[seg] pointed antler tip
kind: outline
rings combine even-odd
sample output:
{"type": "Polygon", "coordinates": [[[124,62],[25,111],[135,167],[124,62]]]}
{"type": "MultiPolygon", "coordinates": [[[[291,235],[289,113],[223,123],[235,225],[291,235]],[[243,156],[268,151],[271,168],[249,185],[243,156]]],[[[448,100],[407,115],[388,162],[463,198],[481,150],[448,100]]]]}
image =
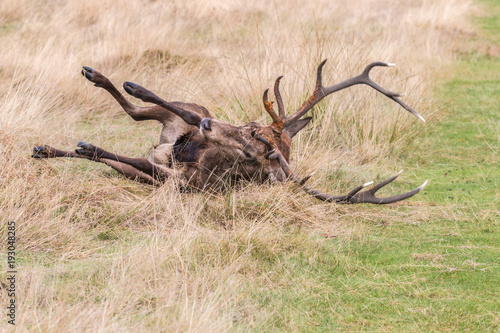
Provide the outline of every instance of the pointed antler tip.
{"type": "Polygon", "coordinates": [[[300,186],[302,186],[316,173],[314,172],[309,175],[303,178],[299,183],[300,186]]]}
{"type": "Polygon", "coordinates": [[[386,66],[389,67],[396,67],[396,64],[392,63],[386,63],[386,66]]]}
{"type": "Polygon", "coordinates": [[[397,174],[399,176],[404,170],[405,169],[401,169],[397,174]]]}
{"type": "Polygon", "coordinates": [[[318,69],[318,70],[322,70],[323,67],[327,61],[327,59],[325,59],[319,64],[318,69]]]}
{"type": "Polygon", "coordinates": [[[373,181],[369,181],[371,182],[367,182],[362,185],[363,188],[371,185],[375,182],[373,181]]]}
{"type": "Polygon", "coordinates": [[[417,116],[418,118],[424,122],[426,122],[426,121],[422,116],[418,115],[417,116]]]}
{"type": "Polygon", "coordinates": [[[428,183],[428,180],[426,180],[422,185],[418,187],[419,191],[420,191],[425,188],[428,183]]]}

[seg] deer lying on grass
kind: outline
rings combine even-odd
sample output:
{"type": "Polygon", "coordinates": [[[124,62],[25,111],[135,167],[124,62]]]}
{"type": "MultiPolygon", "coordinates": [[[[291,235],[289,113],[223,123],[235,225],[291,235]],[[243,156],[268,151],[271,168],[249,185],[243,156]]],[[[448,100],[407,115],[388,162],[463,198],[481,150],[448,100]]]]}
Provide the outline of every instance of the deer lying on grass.
{"type": "Polygon", "coordinates": [[[419,114],[400,99],[401,95],[385,90],[370,79],[369,71],[376,66],[395,66],[389,63],[377,62],[371,64],[359,75],[328,87],[322,86],[322,70],[326,60],[318,66],[316,87],[313,93],[294,114],[287,117],[279,89],[281,76],[277,78],[274,87],[274,93],[278,108],[278,115],[273,109],[273,103],[268,98],[268,88],[264,93],[263,98],[264,108],[272,119],[272,124],[264,126],[254,121],[242,126],[237,126],[214,119],[207,109],[197,104],[178,102],[168,102],[160,98],[150,91],[132,82],[126,82],[122,85],[127,93],[145,102],[153,103],[153,106],[139,107],[129,102],[107,78],[97,71],[89,67],[83,66],[82,74],[90,81],[109,92],[135,121],[156,120],[163,124],[159,144],[148,158],[135,158],[118,155],[84,142],[79,142],[76,151],[62,151],[46,145],[34,147],[33,158],[71,157],[82,158],[105,164],[131,179],[154,185],[160,184],[168,178],[175,178],[182,187],[206,190],[220,190],[227,182],[243,180],[260,182],[283,182],[290,179],[316,198],[327,202],[388,204],[406,199],[420,192],[428,181],[412,191],[386,198],[379,198],[374,195],[379,189],[396,179],[401,172],[367,190],[361,190],[374,182],[366,183],[354,189],[346,195],[334,196],[322,193],[305,184],[310,176],[300,179],[289,166],[291,139],[311,121],[311,117],[301,118],[325,97],[337,91],[359,84],[366,84],[399,104],[405,109],[420,119],[424,120],[419,114]]]}

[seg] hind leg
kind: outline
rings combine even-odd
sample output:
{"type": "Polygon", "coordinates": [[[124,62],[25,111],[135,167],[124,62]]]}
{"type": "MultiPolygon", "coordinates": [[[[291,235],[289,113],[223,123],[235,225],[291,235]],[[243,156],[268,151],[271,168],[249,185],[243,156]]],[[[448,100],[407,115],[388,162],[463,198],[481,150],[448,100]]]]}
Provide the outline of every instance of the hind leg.
{"type": "MultiPolygon", "coordinates": [[[[110,93],[128,115],[137,121],[152,120],[156,120],[163,124],[163,127],[160,139],[160,143],[174,144],[179,137],[190,132],[198,129],[194,126],[190,125],[171,111],[161,106],[157,105],[143,106],[143,107],[135,105],[125,98],[123,94],[113,85],[109,79],[99,72],[87,66],[83,66],[82,75],[88,80],[94,83],[95,86],[103,89],[110,93]]],[[[166,102],[169,107],[174,109],[183,114],[189,114],[203,118],[207,117],[212,118],[209,112],[206,108],[196,104],[179,102],[166,102]]],[[[140,87],[131,83],[125,83],[124,87],[129,93],[140,87]]]]}
{"type": "Polygon", "coordinates": [[[103,149],[87,143],[85,142],[79,142],[78,145],[79,149],[75,150],[76,154],[82,155],[92,159],[104,159],[118,162],[126,164],[151,177],[159,181],[163,181],[167,178],[174,176],[174,171],[161,165],[155,164],[144,158],[129,157],[108,152],[103,149]]]}
{"type": "Polygon", "coordinates": [[[100,159],[99,163],[100,162],[105,164],[109,166],[121,174],[132,180],[157,186],[162,184],[156,180],[152,177],[146,174],[127,164],[107,159],[100,159]]]}
{"type": "Polygon", "coordinates": [[[110,153],[100,148],[82,142],[78,144],[81,148],[74,151],[63,151],[46,145],[34,147],[32,157],[39,159],[63,157],[82,158],[105,164],[129,178],[150,184],[157,185],[163,182],[166,178],[175,177],[182,181],[180,174],[171,169],[167,168],[163,166],[154,164],[143,158],[133,158],[110,153]]]}
{"type": "Polygon", "coordinates": [[[73,151],[67,151],[59,150],[49,146],[45,145],[46,146],[38,146],[33,149],[33,153],[32,157],[39,159],[51,158],[64,157],[81,158],[91,160],[96,162],[103,163],[109,166],[120,173],[133,180],[145,183],[152,185],[157,185],[161,184],[150,176],[142,172],[127,164],[107,159],[98,158],[96,159],[86,156],[78,154],[73,151]]]}
{"type": "Polygon", "coordinates": [[[40,159],[52,158],[61,157],[81,158],[88,159],[92,159],[89,157],[78,154],[73,151],[65,151],[57,149],[54,148],[47,145],[42,145],[44,146],[37,146],[33,148],[33,153],[31,157],[33,158],[40,159]]]}
{"type": "MultiPolygon", "coordinates": [[[[127,114],[137,121],[152,120],[156,120],[165,125],[170,123],[176,120],[176,115],[167,109],[157,105],[147,106],[141,107],[133,104],[123,96],[123,95],[112,83],[109,79],[99,72],[87,66],[83,66],[82,75],[96,86],[104,89],[109,92],[122,107],[127,114]]],[[[210,116],[210,115],[207,109],[196,104],[179,102],[171,102],[170,105],[181,110],[185,109],[189,109],[188,113],[192,111],[196,113],[202,114],[202,116],[210,116]]],[[[123,86],[128,89],[128,85],[123,86]]]]}

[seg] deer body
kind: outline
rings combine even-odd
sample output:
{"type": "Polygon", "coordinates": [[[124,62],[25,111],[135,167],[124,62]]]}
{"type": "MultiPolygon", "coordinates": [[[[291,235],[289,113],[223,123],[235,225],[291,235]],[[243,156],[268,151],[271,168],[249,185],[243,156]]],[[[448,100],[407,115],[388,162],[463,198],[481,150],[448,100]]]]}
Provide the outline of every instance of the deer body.
{"type": "Polygon", "coordinates": [[[389,66],[393,64],[377,63],[370,64],[361,75],[328,87],[322,85],[322,73],[323,61],[318,68],[316,88],[310,98],[292,115],[287,118],[279,90],[280,76],[275,82],[274,93],[278,107],[278,115],[273,109],[273,103],[268,100],[268,89],[263,96],[264,107],[274,121],[269,125],[264,125],[254,122],[239,126],[216,120],[207,109],[197,104],[180,102],[167,102],[146,89],[134,83],[126,82],[122,85],[128,94],[154,105],[142,107],[131,104],[105,76],[89,67],[83,67],[82,74],[96,86],[107,90],[135,121],[158,120],[163,126],[158,145],[147,158],[133,158],[115,154],[81,141],[75,151],[63,151],[45,145],[35,147],[32,157],[37,158],[70,157],[87,159],[106,164],[129,178],[154,185],[159,185],[168,178],[174,178],[183,187],[205,190],[219,190],[228,184],[242,180],[260,182],[282,182],[289,179],[298,184],[308,193],[321,200],[342,203],[368,203],[383,204],[403,200],[414,195],[422,190],[426,183],[410,192],[387,198],[376,198],[375,192],[396,178],[399,174],[367,190],[360,192],[371,182],[359,186],[348,194],[341,196],[332,196],[320,192],[304,184],[309,177],[301,179],[294,174],[289,165],[291,139],[310,122],[311,117],[301,118],[316,104],[329,94],[356,84],[367,84],[396,102],[413,114],[423,120],[421,116],[399,99],[399,95],[385,90],[372,81],[367,74],[374,66],[389,66]]]}

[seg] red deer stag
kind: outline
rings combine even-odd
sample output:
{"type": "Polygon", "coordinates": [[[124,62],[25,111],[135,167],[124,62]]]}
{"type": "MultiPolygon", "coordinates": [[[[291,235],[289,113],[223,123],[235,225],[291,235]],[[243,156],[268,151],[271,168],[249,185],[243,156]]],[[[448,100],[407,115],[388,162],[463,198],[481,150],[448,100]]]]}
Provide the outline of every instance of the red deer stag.
{"type": "Polygon", "coordinates": [[[399,104],[405,109],[420,119],[424,120],[419,114],[400,99],[400,95],[386,90],[375,83],[369,76],[370,70],[377,66],[395,66],[389,63],[377,62],[371,64],[359,75],[328,87],[322,86],[322,70],[326,60],[318,66],[316,87],[313,93],[294,114],[287,117],[279,89],[281,76],[277,78],[274,87],[274,93],[278,108],[278,114],[273,109],[273,103],[268,98],[268,88],[264,93],[263,98],[264,108],[272,119],[272,124],[264,126],[254,121],[242,126],[237,126],[214,119],[207,109],[197,104],[178,102],[168,102],[160,98],[150,91],[134,83],[126,82],[122,85],[127,93],[145,102],[153,103],[153,106],[139,107],[129,102],[107,78],[94,69],[84,66],[82,72],[87,79],[110,93],[135,121],[156,120],[163,124],[159,144],[148,158],[135,158],[114,154],[93,145],[83,142],[77,143],[79,148],[74,151],[62,151],[46,145],[34,147],[33,158],[71,157],[82,158],[103,163],[129,178],[154,185],[160,184],[168,178],[175,178],[183,188],[192,188],[204,190],[220,190],[224,183],[242,180],[261,182],[282,182],[290,179],[316,198],[327,202],[388,204],[406,199],[420,192],[427,182],[412,191],[386,198],[375,197],[375,193],[381,188],[396,179],[401,172],[369,189],[362,191],[372,181],[356,188],[346,195],[336,196],[325,194],[305,184],[310,176],[302,179],[292,171],[289,164],[291,139],[311,121],[311,117],[301,118],[327,95],[357,84],[366,84],[399,104]]]}

